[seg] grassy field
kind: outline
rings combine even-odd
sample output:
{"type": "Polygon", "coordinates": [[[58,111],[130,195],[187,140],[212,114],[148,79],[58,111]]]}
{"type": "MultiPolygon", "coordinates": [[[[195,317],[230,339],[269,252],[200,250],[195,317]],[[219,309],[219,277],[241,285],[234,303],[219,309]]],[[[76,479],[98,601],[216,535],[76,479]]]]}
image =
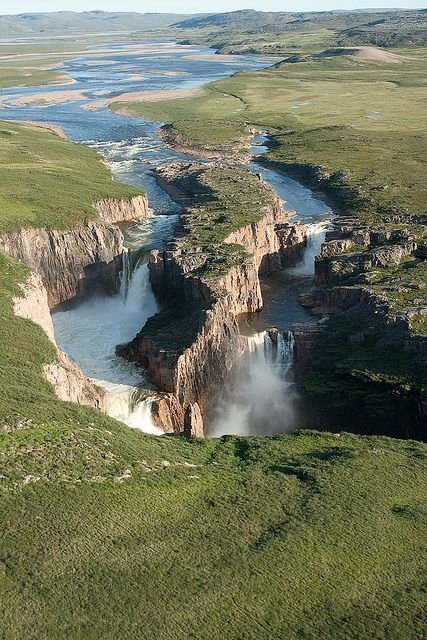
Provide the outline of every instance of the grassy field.
{"type": "Polygon", "coordinates": [[[67,83],[69,80],[68,76],[61,72],[47,69],[38,69],[32,66],[27,66],[22,68],[11,67],[3,68],[0,67],[0,90],[7,88],[18,87],[38,86],[67,83]]]}
{"type": "Polygon", "coordinates": [[[0,121],[0,139],[1,143],[0,158],[0,232],[10,232],[26,226],[65,229],[85,220],[97,218],[97,214],[92,205],[97,200],[108,197],[124,198],[141,193],[136,188],[114,182],[109,171],[95,151],[83,146],[72,144],[43,128],[0,121]]]}
{"type": "Polygon", "coordinates": [[[426,624],[425,570],[426,482],[426,445],[375,438],[311,433],[273,438],[234,438],[186,443],[176,439],[147,437],[122,427],[97,428],[85,422],[68,426],[28,428],[4,436],[3,454],[2,571],[3,614],[0,625],[7,639],[68,637],[106,640],[121,637],[156,639],[294,639],[301,638],[420,640],[426,624]]]}
{"type": "Polygon", "coordinates": [[[274,438],[231,438],[188,442],[177,438],[145,436],[91,409],[60,402],[40,374],[44,363],[55,359],[54,349],[41,329],[30,321],[13,316],[11,300],[29,271],[17,262],[0,254],[0,491],[1,495],[0,574],[2,608],[0,635],[9,640],[67,637],[106,640],[120,637],[198,639],[296,640],[303,638],[420,640],[427,624],[424,576],[427,566],[425,535],[427,504],[427,445],[416,442],[310,432],[274,438]]]}

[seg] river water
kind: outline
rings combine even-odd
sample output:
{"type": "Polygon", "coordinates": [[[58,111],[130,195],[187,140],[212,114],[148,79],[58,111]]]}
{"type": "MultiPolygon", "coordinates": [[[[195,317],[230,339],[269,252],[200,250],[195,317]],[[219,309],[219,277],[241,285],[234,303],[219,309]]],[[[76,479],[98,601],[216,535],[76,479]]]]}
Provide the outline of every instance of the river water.
{"type": "MultiPolygon", "coordinates": [[[[200,159],[169,150],[157,137],[158,123],[112,113],[104,106],[93,108],[100,99],[131,91],[151,91],[192,88],[243,70],[259,69],[270,64],[267,59],[251,56],[212,56],[212,50],[202,47],[184,47],[168,43],[137,45],[133,43],[115,43],[106,53],[100,46],[99,55],[83,55],[62,64],[61,69],[73,78],[73,85],[12,89],[0,92],[3,119],[40,121],[62,126],[71,140],[90,146],[103,155],[116,180],[142,187],[147,193],[152,214],[149,218],[124,225],[125,243],[129,250],[141,250],[142,255],[155,247],[159,248],[172,235],[180,208],[157,184],[152,175],[152,167],[169,162],[200,159]],[[48,91],[54,93],[70,89],[80,91],[79,98],[64,103],[30,104],[15,105],[17,99],[29,98],[48,91]]],[[[115,356],[115,346],[133,338],[157,307],[149,282],[147,266],[142,260],[133,272],[125,273],[121,293],[116,296],[92,299],[71,310],[54,313],[53,318],[57,344],[78,364],[85,374],[107,390],[109,399],[109,414],[129,425],[150,433],[161,433],[152,421],[150,411],[150,384],[141,368],[115,356]]],[[[256,154],[266,151],[261,136],[254,140],[254,160],[247,168],[261,174],[286,202],[286,209],[295,211],[297,219],[314,224],[304,262],[293,269],[288,269],[263,282],[265,309],[248,323],[247,332],[258,335],[258,343],[264,341],[263,329],[275,325],[286,330],[292,323],[308,321],[311,315],[297,303],[298,294],[309,288],[313,272],[314,258],[323,236],[319,224],[328,220],[331,214],[329,207],[309,190],[294,180],[256,163],[256,154]]],[[[261,350],[256,351],[258,360],[261,350]]]]}

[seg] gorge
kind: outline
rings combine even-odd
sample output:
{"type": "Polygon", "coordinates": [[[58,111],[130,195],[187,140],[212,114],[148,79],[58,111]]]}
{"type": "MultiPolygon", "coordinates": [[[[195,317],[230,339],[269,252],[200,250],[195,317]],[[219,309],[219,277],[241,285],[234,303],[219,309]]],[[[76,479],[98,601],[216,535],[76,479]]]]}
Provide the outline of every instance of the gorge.
{"type": "MultiPolygon", "coordinates": [[[[336,428],[351,422],[349,407],[331,411],[340,398],[324,408],[304,383],[316,352],[337,335],[328,318],[359,306],[363,294],[334,287],[372,264],[388,265],[414,253],[417,244],[402,232],[389,233],[396,247],[375,249],[375,235],[339,216],[330,231],[331,209],[307,189],[267,163],[254,161],[246,151],[246,169],[233,166],[244,161],[239,154],[226,164],[199,156],[197,145],[189,157],[174,147],[173,139],[158,135],[159,125],[124,115],[117,115],[95,104],[95,95],[88,88],[83,61],[67,63],[86,99],[57,107],[8,104],[7,115],[11,118],[36,118],[62,126],[70,136],[102,152],[116,179],[145,188],[150,201],[138,196],[125,200],[104,199],[95,205],[100,219],[71,231],[28,231],[1,236],[1,248],[37,270],[46,288],[58,344],[103,392],[95,391],[95,404],[128,425],[153,433],[177,432],[189,435],[215,435],[225,433],[276,433],[304,426],[336,428]],[[355,263],[342,254],[361,243],[372,247],[370,259],[366,253],[355,263]],[[287,344],[286,362],[280,368],[269,353],[282,354],[287,344]],[[264,432],[254,417],[252,430],[245,422],[258,411],[265,423],[264,432]],[[256,411],[248,400],[259,401],[252,391],[260,391],[262,402],[256,411]],[[87,140],[88,127],[96,124],[97,137],[87,140]],[[214,241],[210,236],[213,213],[217,215],[214,241]],[[306,309],[319,310],[320,323],[306,309]],[[279,198],[287,202],[286,209],[297,214],[285,213],[279,198]],[[219,185],[208,182],[215,172],[219,185]],[[225,200],[216,214],[215,202],[225,200]],[[203,223],[204,207],[210,219],[203,223]]],[[[210,62],[207,76],[206,62],[189,66],[178,46],[176,59],[181,61],[183,78],[161,75],[163,86],[186,87],[191,72],[193,86],[219,74],[217,66],[210,62]]],[[[424,419],[424,399],[416,395],[408,398],[411,427],[390,426],[382,428],[393,433],[420,433],[424,419]]],[[[105,93],[116,94],[102,64],[96,70],[97,82],[103,82],[105,93]]],[[[234,66],[259,67],[262,60],[237,57],[234,66]]],[[[255,135],[253,153],[266,151],[264,135],[255,135]]],[[[355,430],[369,429],[363,408],[355,430]]],[[[408,348],[420,351],[421,338],[408,348]]],[[[362,341],[372,334],[355,331],[362,341]]],[[[151,55],[146,56],[146,71],[150,69],[151,55]]],[[[60,378],[58,371],[49,374],[53,380],[60,378]]],[[[132,55],[125,56],[128,64],[133,62],[132,55]]],[[[376,304],[367,296],[368,306],[376,304]]]]}

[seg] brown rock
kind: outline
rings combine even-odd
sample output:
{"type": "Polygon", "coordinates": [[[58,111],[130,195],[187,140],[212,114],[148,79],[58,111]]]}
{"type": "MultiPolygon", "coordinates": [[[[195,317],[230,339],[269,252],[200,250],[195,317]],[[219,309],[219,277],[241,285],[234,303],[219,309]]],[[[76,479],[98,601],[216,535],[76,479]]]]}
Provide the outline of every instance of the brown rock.
{"type": "Polygon", "coordinates": [[[193,404],[189,404],[185,412],[184,421],[184,436],[188,438],[195,437],[204,437],[204,427],[203,420],[200,408],[197,402],[193,404]]]}

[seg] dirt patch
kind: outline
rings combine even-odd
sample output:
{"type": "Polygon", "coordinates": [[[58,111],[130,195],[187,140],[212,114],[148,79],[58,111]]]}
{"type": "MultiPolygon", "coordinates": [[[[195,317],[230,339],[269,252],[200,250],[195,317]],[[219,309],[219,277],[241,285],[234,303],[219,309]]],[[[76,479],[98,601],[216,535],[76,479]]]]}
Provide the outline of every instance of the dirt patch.
{"type": "Polygon", "coordinates": [[[29,126],[34,126],[51,130],[61,138],[64,139],[68,139],[67,135],[64,130],[60,127],[56,125],[41,122],[37,121],[25,120],[14,120],[11,122],[20,124],[24,126],[28,125],[29,126]]]}
{"type": "Polygon", "coordinates": [[[18,97],[10,101],[10,104],[16,106],[39,105],[58,104],[70,101],[85,99],[85,97],[81,91],[76,89],[76,90],[53,91],[40,93],[18,97]]]}
{"type": "Polygon", "coordinates": [[[200,87],[196,87],[197,88],[153,91],[143,91],[127,92],[111,98],[107,98],[103,100],[98,100],[82,105],[82,108],[86,110],[93,110],[107,105],[111,103],[122,102],[155,102],[173,99],[182,99],[192,97],[199,97],[205,95],[205,91],[200,87]]]}
{"type": "Polygon", "coordinates": [[[342,56],[364,62],[384,62],[399,63],[403,62],[404,58],[400,56],[375,47],[364,46],[355,48],[351,47],[345,48],[329,49],[318,55],[319,58],[326,57],[337,57],[342,56]]]}

